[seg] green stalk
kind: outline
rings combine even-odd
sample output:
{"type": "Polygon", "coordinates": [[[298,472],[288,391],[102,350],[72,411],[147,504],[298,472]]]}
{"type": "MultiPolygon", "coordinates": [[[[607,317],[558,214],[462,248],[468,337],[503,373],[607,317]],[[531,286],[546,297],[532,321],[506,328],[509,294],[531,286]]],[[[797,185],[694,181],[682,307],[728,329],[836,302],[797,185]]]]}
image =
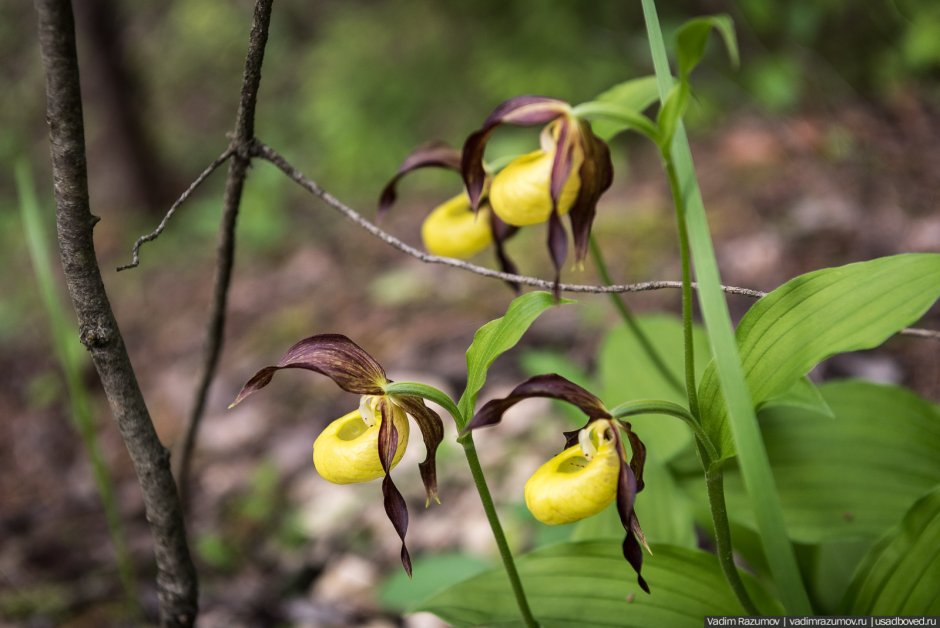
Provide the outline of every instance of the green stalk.
{"type": "Polygon", "coordinates": [[[666,170],[675,207],[682,272],[682,311],[684,346],[684,362],[687,397],[690,409],[694,417],[700,420],[700,415],[697,396],[697,387],[695,375],[692,309],[691,263],[689,237],[686,223],[684,207],[681,201],[681,193],[678,179],[673,162],[667,158],[666,163],[666,170]]]}
{"type": "MultiPolygon", "coordinates": [[[[463,448],[471,471],[472,476],[495,540],[521,614],[526,626],[535,628],[539,625],[532,615],[513,557],[504,533],[475,448],[471,432],[457,438],[463,448]]],[[[436,403],[444,408],[453,417],[459,433],[466,426],[471,417],[464,418],[456,403],[444,392],[432,386],[417,382],[394,382],[385,386],[385,393],[391,395],[413,395],[436,403]]]]}
{"type": "Polygon", "coordinates": [[[537,628],[539,625],[533,616],[528,604],[514,560],[497,514],[493,500],[488,488],[472,438],[472,434],[468,433],[458,439],[464,450],[474,481],[499,550],[499,552],[525,625],[531,628],[537,628]]]}
{"type": "Polygon", "coordinates": [[[720,464],[713,464],[704,450],[700,450],[705,471],[708,500],[711,514],[715,528],[716,555],[726,580],[747,613],[751,615],[761,614],[746,589],[733,558],[733,548],[731,537],[723,483],[723,471],[720,464]]]}
{"type": "Polygon", "coordinates": [[[50,262],[50,254],[31,175],[26,161],[16,163],[15,176],[27,247],[30,255],[43,304],[50,327],[53,349],[63,373],[71,407],[70,419],[81,439],[90,464],[95,485],[102,504],[109,533],[114,548],[119,578],[123,586],[129,611],[136,616],[140,614],[135,575],[109,473],[100,450],[91,403],[81,375],[83,357],[72,331],[74,324],[69,322],[58,295],[58,290],[50,262]]]}
{"type": "MultiPolygon", "coordinates": [[[[649,338],[643,331],[632,312],[621,295],[614,293],[610,293],[609,298],[621,317],[636,339],[647,356],[666,381],[678,392],[684,392],[682,384],[668,367],[653,345],[649,338]]],[[[606,285],[614,285],[600,247],[592,234],[589,240],[591,254],[602,282],[606,285]]]]}
{"type": "MultiPolygon", "coordinates": [[[[801,615],[813,614],[784,524],[783,512],[739,358],[728,308],[720,288],[720,278],[701,195],[684,126],[680,119],[669,152],[676,173],[679,195],[676,202],[682,205],[699,288],[699,301],[727,406],[731,430],[736,444],[741,472],[749,495],[771,572],[788,614],[801,615]]],[[[665,100],[673,81],[655,7],[654,0],[641,0],[661,97],[665,100]]]]}

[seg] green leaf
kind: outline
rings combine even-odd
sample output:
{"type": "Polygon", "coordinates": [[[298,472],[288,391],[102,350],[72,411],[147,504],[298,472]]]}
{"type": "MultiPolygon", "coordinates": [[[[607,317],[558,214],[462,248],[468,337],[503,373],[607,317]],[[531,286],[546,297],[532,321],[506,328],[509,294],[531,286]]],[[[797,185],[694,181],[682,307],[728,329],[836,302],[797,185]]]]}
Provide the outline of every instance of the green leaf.
{"type": "MultiPolygon", "coordinates": [[[[762,431],[784,509],[785,523],[791,539],[804,544],[876,538],[898,522],[913,501],[940,482],[940,412],[937,407],[903,388],[860,381],[843,381],[820,386],[821,393],[835,415],[831,420],[821,419],[817,414],[794,408],[772,408],[761,413],[762,431]]],[[[727,472],[726,489],[729,511],[735,519],[753,527],[749,501],[738,473],[727,472]]]]}
{"type": "MultiPolygon", "coordinates": [[[[755,303],[740,322],[736,336],[743,367],[753,403],[758,405],[785,391],[822,360],[839,353],[876,347],[892,335],[917,320],[940,296],[940,254],[904,254],[810,272],[792,279],[755,303]]],[[[735,449],[715,368],[710,364],[700,384],[699,398],[703,424],[724,458],[734,455],[735,449]]]]}
{"type": "Polygon", "coordinates": [[[379,598],[384,606],[400,611],[407,611],[416,607],[433,595],[491,567],[490,563],[476,556],[465,554],[445,554],[416,559],[413,564],[413,578],[399,570],[382,584],[379,590],[379,598]]]}
{"type": "MultiPolygon", "coordinates": [[[[542,312],[557,304],[551,293],[538,291],[521,295],[513,300],[504,316],[489,322],[478,329],[466,354],[468,378],[464,392],[458,402],[458,407],[464,423],[457,427],[461,429],[472,416],[475,406],[477,395],[485,383],[488,369],[499,355],[515,346],[529,327],[542,312]]],[[[559,304],[573,303],[574,301],[566,299],[560,299],[559,304]]]]}
{"type": "Polygon", "coordinates": [[[759,406],[759,410],[774,407],[784,407],[799,408],[809,412],[814,412],[822,417],[831,418],[835,416],[832,410],[828,405],[817,386],[807,377],[801,377],[787,391],[763,401],[759,406]]]}
{"type": "Polygon", "coordinates": [[[935,616],[940,614],[940,589],[937,585],[940,580],[940,486],[916,502],[905,516],[899,527],[888,533],[871,551],[857,571],[843,604],[846,614],[859,615],[922,615],[935,616]]]}
{"type": "MultiPolygon", "coordinates": [[[[629,80],[614,86],[597,96],[594,100],[600,102],[614,104],[621,108],[641,113],[658,100],[658,92],[655,75],[629,80]]],[[[592,122],[592,127],[595,134],[602,139],[608,140],[621,132],[630,128],[627,124],[607,118],[600,118],[592,122]]]]}
{"type": "MultiPolygon", "coordinates": [[[[618,133],[627,130],[632,130],[640,133],[654,142],[659,142],[659,131],[651,119],[638,111],[613,103],[597,101],[590,101],[576,106],[573,110],[573,114],[579,118],[592,120],[592,130],[596,123],[606,121],[610,125],[603,134],[594,133],[604,140],[608,140],[618,133]]],[[[605,131],[602,125],[600,130],[605,131]]]]}
{"type": "Polygon", "coordinates": [[[739,63],[739,57],[737,43],[732,19],[726,15],[699,17],[688,21],[680,27],[676,35],[677,57],[680,74],[680,81],[686,82],[688,77],[703,57],[708,37],[712,29],[716,29],[723,39],[732,65],[736,67],[739,63]]]}
{"type": "MultiPolygon", "coordinates": [[[[687,400],[684,393],[677,391],[652,363],[632,332],[623,324],[609,331],[602,341],[598,357],[600,396],[610,409],[623,402],[641,399],[662,399],[686,406],[687,400]]],[[[644,315],[637,318],[637,322],[669,370],[680,381],[684,381],[684,358],[682,325],[679,319],[666,315],[644,315]]],[[[691,434],[688,428],[676,419],[660,415],[632,416],[630,421],[649,449],[663,460],[669,460],[691,443],[691,434]]],[[[695,349],[697,378],[701,377],[710,354],[710,349],[703,330],[697,326],[692,330],[695,349]]]]}
{"type": "Polygon", "coordinates": [[[671,89],[657,115],[657,125],[659,129],[658,142],[662,150],[666,150],[671,143],[675,133],[678,123],[684,115],[687,107],[690,89],[688,82],[679,82],[671,89]]]}
{"type": "MultiPolygon", "coordinates": [[[[742,615],[744,611],[727,585],[715,557],[702,551],[664,545],[653,545],[653,555],[645,558],[643,571],[652,591],[651,595],[644,594],[635,583],[635,577],[622,555],[619,540],[559,544],[543,548],[518,559],[517,564],[530,604],[539,623],[545,628],[571,626],[589,628],[606,626],[647,628],[651,626],[690,627],[700,628],[705,615],[742,615]]],[[[503,570],[492,570],[465,581],[427,600],[418,609],[432,612],[455,626],[521,626],[515,601],[503,570]]],[[[775,603],[751,578],[745,575],[750,590],[763,610],[779,615],[775,603]]]]}

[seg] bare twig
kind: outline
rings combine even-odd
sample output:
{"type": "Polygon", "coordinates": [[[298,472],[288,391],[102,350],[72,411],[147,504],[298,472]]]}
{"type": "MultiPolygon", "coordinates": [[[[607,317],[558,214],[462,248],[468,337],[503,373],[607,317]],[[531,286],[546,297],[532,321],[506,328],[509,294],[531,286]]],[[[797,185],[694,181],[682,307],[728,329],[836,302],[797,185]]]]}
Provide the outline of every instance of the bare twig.
{"type": "Polygon", "coordinates": [[[132,261],[117,268],[117,272],[139,266],[139,250],[144,243],[152,241],[159,237],[165,229],[169,221],[178,209],[191,195],[211,174],[234,154],[234,147],[230,146],[203,171],[171,206],[155,230],[137,239],[132,250],[132,261]]]}
{"type": "MultiPolygon", "coordinates": [[[[423,262],[450,266],[484,276],[550,290],[554,287],[554,282],[534,277],[498,271],[453,258],[431,255],[411,246],[385,231],[330,194],[292,165],[272,148],[256,139],[253,145],[253,154],[272,163],[304,189],[318,197],[345,217],[385,243],[423,262]]],[[[681,289],[683,282],[662,280],[627,284],[602,285],[561,283],[558,287],[562,292],[581,293],[612,294],[667,289],[681,289]]],[[[766,293],[758,290],[724,285],[720,288],[726,293],[761,299],[766,293]]],[[[900,334],[940,340],[940,331],[912,328],[901,330],[900,334]]],[[[697,284],[693,281],[692,287],[697,290],[697,284]]]]}
{"type": "Polygon", "coordinates": [[[161,626],[192,626],[196,618],[198,597],[196,573],[189,554],[181,508],[171,473],[168,453],[158,439],[107,296],[94,251],[93,229],[98,220],[90,211],[87,182],[82,106],[75,38],[74,18],[69,0],[35,0],[39,21],[39,39],[46,76],[47,110],[55,191],[58,240],[67,285],[80,327],[80,339],[90,353],[115,419],[136,471],[154,543],[161,626]]]}
{"type": "Polygon", "coordinates": [[[177,478],[184,509],[188,503],[188,480],[192,457],[209,390],[216,371],[224,340],[227,299],[234,260],[236,223],[244,184],[250,163],[254,136],[254,119],[273,0],[257,0],[250,33],[239,107],[237,113],[232,148],[234,152],[229,167],[223,201],[223,212],[220,227],[213,295],[208,327],[204,361],[186,431],[179,450],[180,454],[177,478]]]}

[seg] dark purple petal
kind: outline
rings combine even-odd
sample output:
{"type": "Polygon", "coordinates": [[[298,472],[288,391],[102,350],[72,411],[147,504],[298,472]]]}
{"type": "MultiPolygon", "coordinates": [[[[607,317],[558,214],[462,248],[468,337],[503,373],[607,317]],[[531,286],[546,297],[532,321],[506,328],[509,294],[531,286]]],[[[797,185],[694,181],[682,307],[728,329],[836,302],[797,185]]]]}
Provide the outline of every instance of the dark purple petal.
{"type": "Polygon", "coordinates": [[[416,169],[431,167],[435,167],[453,170],[459,173],[461,162],[461,152],[447,144],[443,142],[431,142],[417,148],[405,158],[395,175],[385,186],[380,196],[378,212],[379,219],[396,200],[396,192],[397,184],[403,176],[416,169]]]}
{"type": "Polygon", "coordinates": [[[611,185],[613,178],[613,169],[609,149],[605,143],[594,135],[588,122],[581,120],[580,135],[584,158],[579,171],[580,179],[580,186],[578,194],[569,214],[574,239],[576,260],[582,261],[587,255],[592,224],[596,213],[596,206],[600,197],[611,185]]]}
{"type": "Polygon", "coordinates": [[[559,287],[561,270],[567,255],[568,241],[567,234],[564,229],[556,208],[554,208],[549,216],[548,235],[548,241],[547,243],[555,271],[553,287],[553,292],[556,302],[560,297],[560,292],[559,287]]]}
{"type": "Polygon", "coordinates": [[[282,369],[300,368],[313,371],[327,376],[345,391],[358,394],[383,394],[382,386],[387,382],[387,377],[382,367],[368,353],[347,337],[339,334],[320,334],[305,339],[292,346],[276,365],[266,367],[258,371],[244,386],[230,407],[233,407],[258,390],[268,385],[276,372],[282,369]]]}
{"type": "Polygon", "coordinates": [[[630,464],[632,470],[636,478],[637,486],[637,492],[642,491],[645,485],[643,478],[643,470],[645,465],[646,453],[646,447],[639,438],[633,431],[630,423],[621,421],[627,433],[631,448],[632,454],[630,464]]]}
{"type": "Polygon", "coordinates": [[[563,189],[571,174],[573,161],[574,141],[575,136],[572,131],[569,121],[563,120],[558,123],[559,129],[550,178],[550,194],[552,201],[553,209],[557,210],[557,204],[561,196],[563,189]]]}
{"type": "Polygon", "coordinates": [[[401,560],[404,569],[410,578],[412,574],[412,565],[409,553],[405,544],[405,538],[408,526],[408,514],[406,502],[390,477],[391,465],[398,447],[399,434],[394,422],[388,399],[384,398],[379,401],[378,408],[382,418],[379,431],[378,446],[378,453],[385,475],[382,485],[384,507],[388,517],[402,541],[401,560]]]}
{"type": "Polygon", "coordinates": [[[501,123],[525,126],[544,124],[568,112],[571,108],[566,102],[555,99],[536,96],[520,96],[508,100],[497,106],[484,122],[483,126],[468,137],[463,147],[461,169],[471,206],[476,209],[480,202],[484,187],[485,175],[483,160],[486,143],[492,131],[501,123]]]}
{"type": "MultiPolygon", "coordinates": [[[[502,272],[513,274],[518,274],[518,269],[514,263],[505,251],[504,242],[514,235],[518,231],[518,227],[509,225],[503,222],[492,210],[488,212],[497,261],[502,272]]],[[[518,294],[521,290],[520,286],[517,282],[507,281],[506,284],[518,294]]]]}
{"type": "Polygon", "coordinates": [[[577,406],[591,418],[609,418],[610,416],[600,399],[585,389],[557,374],[546,374],[532,377],[518,386],[506,397],[492,400],[485,404],[466,427],[465,432],[484,426],[498,424],[507,410],[520,401],[534,397],[544,397],[562,400],[577,406]]]}
{"type": "Polygon", "coordinates": [[[426,491],[427,498],[426,507],[433,500],[440,503],[437,491],[436,464],[436,451],[444,436],[443,422],[438,414],[426,406],[422,398],[409,396],[395,397],[396,402],[410,415],[414,418],[422,433],[427,453],[424,461],[419,464],[419,468],[426,491]]]}
{"type": "Polygon", "coordinates": [[[650,593],[649,587],[641,573],[643,557],[641,548],[633,531],[633,525],[635,520],[637,529],[640,527],[634,512],[634,504],[637,491],[637,480],[631,467],[627,461],[622,439],[618,430],[614,428],[613,433],[619,459],[619,469],[616,500],[618,514],[625,531],[625,538],[622,546],[624,557],[637,573],[638,584],[645,592],[650,593]]]}

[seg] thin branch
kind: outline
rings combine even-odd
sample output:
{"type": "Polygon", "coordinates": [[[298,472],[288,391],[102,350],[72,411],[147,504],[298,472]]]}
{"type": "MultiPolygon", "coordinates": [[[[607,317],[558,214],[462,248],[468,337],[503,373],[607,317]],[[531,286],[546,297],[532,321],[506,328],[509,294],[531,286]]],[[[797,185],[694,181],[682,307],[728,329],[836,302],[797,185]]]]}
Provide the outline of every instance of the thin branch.
{"type": "Polygon", "coordinates": [[[39,21],[39,40],[46,77],[47,114],[50,136],[59,249],[69,293],[77,316],[81,341],[89,351],[114,417],[136,471],[154,544],[161,626],[193,626],[197,613],[198,595],[196,573],[189,553],[180,503],[170,470],[169,455],[158,439],[107,296],[96,259],[92,230],[99,219],[91,214],[88,193],[82,106],[73,14],[69,0],[35,0],[39,21]]]}
{"type": "Polygon", "coordinates": [[[169,221],[178,209],[191,195],[211,174],[234,154],[235,150],[234,146],[230,146],[203,171],[171,206],[155,230],[137,239],[132,250],[132,261],[117,268],[118,272],[128,269],[137,267],[139,263],[139,250],[144,243],[157,239],[165,229],[169,221]]]}
{"type": "MultiPolygon", "coordinates": [[[[550,290],[555,284],[549,280],[498,271],[453,258],[432,255],[411,246],[385,231],[330,194],[292,165],[272,148],[255,139],[253,154],[272,163],[304,189],[318,197],[345,217],[385,243],[425,263],[440,264],[468,271],[483,276],[550,290]]],[[[559,288],[562,292],[577,293],[611,294],[668,289],[682,289],[681,281],[660,280],[628,284],[597,285],[560,283],[559,288]]],[[[757,299],[766,296],[766,292],[745,288],[724,285],[720,287],[725,293],[744,296],[757,299]]],[[[899,334],[940,340],[940,331],[914,328],[903,329],[899,334]]],[[[697,290],[697,284],[693,281],[692,287],[697,290]]]]}
{"type": "Polygon", "coordinates": [[[234,261],[236,225],[244,184],[250,164],[254,131],[255,112],[261,77],[261,71],[267,39],[273,0],[258,0],[255,5],[253,20],[250,32],[240,102],[236,117],[232,159],[229,166],[223,201],[223,211],[220,227],[212,305],[208,323],[204,361],[186,431],[179,450],[180,454],[177,480],[184,509],[188,503],[189,474],[194,450],[210,387],[216,372],[224,341],[227,300],[234,261]]]}

